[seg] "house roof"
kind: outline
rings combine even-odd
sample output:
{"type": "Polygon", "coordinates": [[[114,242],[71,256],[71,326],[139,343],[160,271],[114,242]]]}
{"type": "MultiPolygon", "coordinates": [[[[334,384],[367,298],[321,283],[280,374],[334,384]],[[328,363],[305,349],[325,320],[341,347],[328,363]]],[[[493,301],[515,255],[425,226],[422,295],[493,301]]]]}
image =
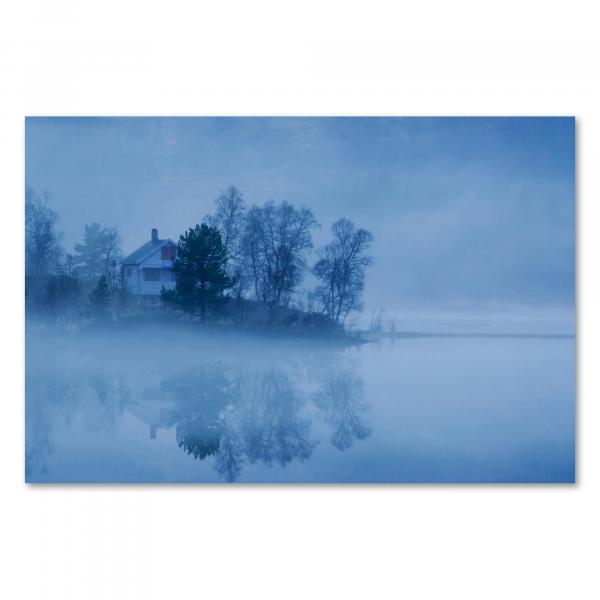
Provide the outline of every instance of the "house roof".
{"type": "Polygon", "coordinates": [[[168,243],[176,245],[171,239],[158,239],[149,241],[130,254],[122,260],[122,264],[138,264],[141,262],[159,248],[168,243]]]}

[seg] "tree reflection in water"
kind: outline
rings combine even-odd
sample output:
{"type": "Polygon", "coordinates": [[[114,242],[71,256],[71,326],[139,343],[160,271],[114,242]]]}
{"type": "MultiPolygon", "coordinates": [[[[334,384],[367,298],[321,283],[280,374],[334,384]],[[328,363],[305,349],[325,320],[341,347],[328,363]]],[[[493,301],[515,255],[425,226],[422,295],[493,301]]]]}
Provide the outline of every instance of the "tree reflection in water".
{"type": "Polygon", "coordinates": [[[25,471],[27,480],[32,474],[45,474],[47,470],[47,460],[53,448],[53,445],[50,437],[51,427],[49,419],[48,411],[41,408],[27,409],[26,428],[25,461],[25,471]]]}
{"type": "Polygon", "coordinates": [[[89,432],[119,436],[118,422],[125,410],[149,426],[151,438],[155,438],[158,428],[168,429],[174,427],[176,442],[183,451],[201,461],[213,456],[215,470],[225,481],[234,482],[242,475],[244,464],[287,465],[310,458],[317,444],[312,428],[312,417],[320,416],[332,430],[330,441],[338,449],[345,450],[369,435],[370,429],[365,418],[367,407],[363,400],[362,380],[350,371],[330,362],[301,369],[297,364],[251,370],[219,364],[192,369],[164,379],[127,378],[118,373],[88,375],[80,379],[74,377],[27,377],[27,404],[26,469],[28,474],[44,472],[53,447],[54,432],[59,425],[69,428],[76,415],[80,415],[78,422],[89,432]],[[315,385],[319,388],[312,394],[308,388],[315,385]]]}
{"type": "Polygon", "coordinates": [[[301,415],[304,402],[294,389],[287,375],[281,370],[272,369],[250,373],[240,371],[228,377],[223,367],[218,366],[166,379],[161,385],[163,391],[172,394],[177,404],[176,413],[176,434],[178,446],[199,460],[216,455],[215,469],[229,482],[239,478],[244,460],[253,463],[260,461],[268,465],[276,462],[283,466],[296,459],[303,460],[309,458],[317,442],[310,437],[311,421],[301,415]]]}
{"type": "Polygon", "coordinates": [[[45,377],[32,378],[26,377],[26,421],[25,471],[27,479],[31,474],[44,474],[47,470],[47,461],[54,447],[51,434],[58,421],[62,421],[66,426],[70,425],[79,406],[80,389],[78,385],[69,379],[61,380],[45,377]]]}
{"type": "Polygon", "coordinates": [[[232,401],[231,390],[231,385],[222,368],[217,367],[210,369],[200,369],[196,371],[167,379],[161,383],[161,389],[165,392],[172,394],[177,404],[174,414],[174,420],[176,424],[176,437],[178,446],[196,458],[201,460],[218,453],[223,430],[221,411],[232,401]]]}
{"type": "Polygon", "coordinates": [[[282,370],[272,369],[266,372],[253,374],[248,386],[249,394],[242,403],[242,432],[248,459],[252,463],[259,461],[269,465],[276,462],[283,466],[295,459],[306,460],[311,454],[316,444],[310,437],[311,421],[300,416],[304,403],[292,386],[288,377],[282,370]]]}
{"type": "Polygon", "coordinates": [[[240,476],[242,469],[244,450],[244,443],[239,433],[238,416],[234,407],[230,405],[224,409],[222,417],[223,424],[222,435],[220,441],[219,450],[215,458],[215,469],[226,481],[231,482],[235,481],[240,476]]]}
{"type": "Polygon", "coordinates": [[[333,445],[342,451],[351,447],[355,439],[362,440],[369,436],[371,431],[365,420],[365,414],[368,410],[368,406],[363,400],[364,393],[362,380],[348,370],[340,369],[334,371],[326,378],[321,388],[314,396],[314,403],[323,411],[325,420],[333,429],[330,440],[333,445]]]}

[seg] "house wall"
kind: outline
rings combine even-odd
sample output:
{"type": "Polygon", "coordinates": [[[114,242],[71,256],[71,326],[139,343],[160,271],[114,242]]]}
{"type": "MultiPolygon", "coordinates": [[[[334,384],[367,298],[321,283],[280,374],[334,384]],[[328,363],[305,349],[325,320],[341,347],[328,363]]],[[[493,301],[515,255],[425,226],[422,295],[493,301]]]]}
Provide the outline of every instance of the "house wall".
{"type": "Polygon", "coordinates": [[[161,288],[173,289],[176,286],[172,276],[172,261],[165,261],[161,259],[161,249],[157,248],[152,254],[147,257],[137,265],[124,265],[124,270],[131,269],[131,277],[127,277],[127,272],[125,279],[128,290],[133,294],[144,295],[160,295],[161,288]],[[160,269],[159,281],[145,281],[143,277],[143,268],[160,269]]]}
{"type": "Polygon", "coordinates": [[[128,290],[132,293],[137,293],[140,276],[139,268],[137,266],[129,265],[124,266],[125,283],[128,290]],[[129,269],[131,270],[131,276],[126,276],[129,269]]]}
{"type": "Polygon", "coordinates": [[[161,258],[161,251],[159,247],[158,249],[140,263],[138,290],[136,293],[146,295],[159,295],[163,286],[168,289],[172,289],[176,286],[172,276],[172,261],[163,261],[161,258]],[[143,269],[146,268],[160,269],[159,281],[144,281],[143,276],[143,269]]]}

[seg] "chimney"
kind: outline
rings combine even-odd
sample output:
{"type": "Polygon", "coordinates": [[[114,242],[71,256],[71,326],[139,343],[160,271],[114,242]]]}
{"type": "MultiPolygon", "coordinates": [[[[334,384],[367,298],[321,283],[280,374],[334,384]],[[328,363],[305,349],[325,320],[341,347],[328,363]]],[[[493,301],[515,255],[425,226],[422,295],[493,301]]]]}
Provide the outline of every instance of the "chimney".
{"type": "Polygon", "coordinates": [[[158,230],[155,228],[154,227],[151,231],[151,241],[153,242],[157,242],[158,240],[158,230]]]}

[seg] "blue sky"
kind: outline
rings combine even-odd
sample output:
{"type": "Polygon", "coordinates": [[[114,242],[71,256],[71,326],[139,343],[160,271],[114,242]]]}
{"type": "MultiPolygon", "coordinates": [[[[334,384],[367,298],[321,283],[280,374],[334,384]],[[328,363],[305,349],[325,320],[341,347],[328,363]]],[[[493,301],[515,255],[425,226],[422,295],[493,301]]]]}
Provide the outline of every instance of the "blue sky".
{"type": "Polygon", "coordinates": [[[174,238],[211,211],[215,196],[231,184],[238,186],[249,204],[284,200],[311,208],[323,228],[315,236],[316,246],[328,240],[329,225],[342,215],[371,230],[375,237],[366,292],[367,304],[393,308],[409,305],[441,307],[479,305],[572,305],[574,296],[575,212],[575,121],[569,118],[30,118],[26,120],[26,183],[35,189],[51,191],[67,250],[80,239],[84,224],[93,221],[118,227],[126,254],[147,240],[151,228],[157,226],[161,236],[174,238]]]}

